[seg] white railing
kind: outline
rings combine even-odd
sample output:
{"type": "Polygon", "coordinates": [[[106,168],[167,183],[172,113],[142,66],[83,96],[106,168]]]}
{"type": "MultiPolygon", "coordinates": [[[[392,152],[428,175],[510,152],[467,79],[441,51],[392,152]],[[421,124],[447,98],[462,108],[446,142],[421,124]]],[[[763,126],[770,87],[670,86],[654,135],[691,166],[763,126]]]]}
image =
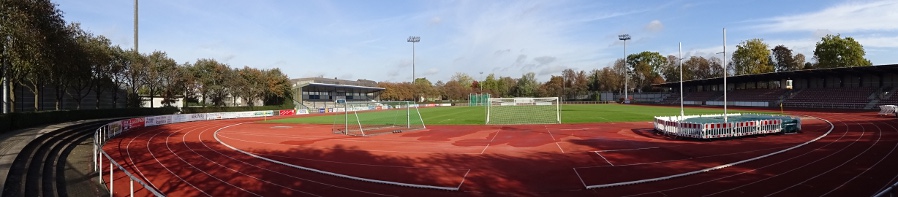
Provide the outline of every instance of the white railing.
{"type": "MultiPolygon", "coordinates": [[[[770,106],[769,102],[748,101],[727,101],[727,105],[732,106],[736,106],[755,107],[770,107],[770,106]]],[[[724,102],[722,101],[706,101],[706,105],[717,106],[722,106],[724,102]]]]}
{"type": "MultiPolygon", "coordinates": [[[[783,123],[781,119],[768,119],[745,121],[740,121],[721,123],[701,123],[684,121],[692,118],[707,117],[723,117],[723,114],[712,114],[710,115],[671,116],[656,117],[653,123],[656,130],[664,134],[682,137],[700,139],[710,139],[736,137],[745,136],[778,133],[783,131],[783,123]]],[[[742,116],[743,114],[736,113],[726,115],[727,117],[734,116],[742,116]]],[[[800,118],[799,120],[798,129],[800,129],[800,118]]],[[[766,116],[779,116],[777,115],[765,115],[766,116]]],[[[754,114],[744,114],[747,115],[756,115],[754,114]]]]}

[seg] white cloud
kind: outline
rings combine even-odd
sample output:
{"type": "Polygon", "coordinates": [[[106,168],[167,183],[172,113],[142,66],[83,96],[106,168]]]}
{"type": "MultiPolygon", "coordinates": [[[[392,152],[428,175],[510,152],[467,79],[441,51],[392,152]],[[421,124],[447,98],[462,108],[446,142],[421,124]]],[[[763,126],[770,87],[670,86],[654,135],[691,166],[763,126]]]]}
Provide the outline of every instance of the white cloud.
{"type": "Polygon", "coordinates": [[[763,24],[756,25],[753,27],[769,32],[778,32],[801,31],[814,32],[820,30],[825,30],[842,33],[846,33],[862,31],[885,31],[898,30],[898,1],[890,0],[880,0],[878,1],[868,1],[858,2],[854,1],[834,6],[820,11],[802,14],[774,17],[761,20],[763,24]]]}
{"type": "Polygon", "coordinates": [[[664,25],[658,20],[654,20],[650,22],[645,26],[645,28],[646,30],[650,32],[659,32],[663,30],[664,29],[664,25]]]}

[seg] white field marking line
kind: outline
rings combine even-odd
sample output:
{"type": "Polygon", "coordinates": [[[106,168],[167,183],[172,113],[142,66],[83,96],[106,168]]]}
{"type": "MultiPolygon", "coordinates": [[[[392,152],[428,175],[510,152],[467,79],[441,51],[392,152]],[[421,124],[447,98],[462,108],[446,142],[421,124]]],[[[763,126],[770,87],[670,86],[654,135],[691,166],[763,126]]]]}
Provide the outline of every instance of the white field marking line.
{"type": "Polygon", "coordinates": [[[816,141],[828,135],[832,131],[834,127],[830,121],[824,119],[820,119],[830,124],[831,126],[830,130],[824,134],[816,138],[798,145],[782,150],[764,155],[740,161],[730,163],[714,167],[707,168],[700,170],[684,173],[660,177],[646,179],[605,184],[593,185],[587,186],[586,190],[587,189],[591,189],[611,187],[617,186],[637,184],[674,178],[682,177],[715,170],[721,169],[740,164],[768,157],[785,152],[798,148],[816,141]]]}
{"type": "MultiPolygon", "coordinates": [[[[874,146],[881,140],[882,134],[881,135],[882,130],[876,133],[879,134],[875,142],[860,153],[854,154],[854,157],[851,158],[836,166],[816,175],[812,177],[803,179],[804,180],[800,182],[767,195],[768,196],[774,195],[784,191],[788,189],[794,188],[795,186],[803,184],[811,180],[821,176],[843,166],[868,151],[874,146]]],[[[863,131],[861,135],[862,137],[866,131],[866,127],[861,126],[863,131]]],[[[847,181],[842,183],[843,185],[848,182],[847,181]]],[[[854,142],[860,140],[860,136],[859,139],[854,142]]],[[[860,125],[862,124],[854,123],[860,125]]]]}
{"type": "MultiPolygon", "coordinates": [[[[186,137],[190,134],[197,129],[193,129],[182,135],[182,144],[189,150],[195,154],[212,163],[226,169],[237,173],[250,178],[255,179],[259,181],[277,186],[286,189],[293,191],[302,193],[307,195],[318,196],[322,196],[315,194],[311,193],[294,189],[280,184],[261,179],[255,176],[244,173],[242,171],[231,168],[213,160],[198,152],[187,144],[186,137]]],[[[200,135],[205,132],[205,128],[200,134],[197,134],[200,143],[202,143],[202,139],[200,135]]]]}
{"type": "MultiPolygon", "coordinates": [[[[834,141],[830,142],[826,145],[822,146],[810,151],[806,151],[800,155],[783,160],[763,166],[762,167],[749,170],[735,174],[722,177],[688,185],[662,190],[658,191],[670,191],[695,186],[720,180],[731,177],[733,177],[755,171],[775,165],[789,161],[806,155],[811,153],[811,152],[819,150],[824,148],[834,143],[844,137],[848,132],[847,131],[834,141]]],[[[655,192],[647,192],[645,193],[630,195],[628,196],[635,196],[651,194],[655,192]]],[[[830,129],[831,132],[834,127],[830,129]]],[[[737,187],[733,189],[738,189],[737,187]]]]}
{"type": "Polygon", "coordinates": [[[644,150],[648,149],[652,149],[661,148],[659,147],[644,147],[642,148],[623,149],[613,149],[607,150],[589,151],[592,152],[610,152],[627,151],[644,150]]]}
{"type": "Polygon", "coordinates": [[[202,140],[202,134],[209,130],[205,130],[201,132],[199,138],[201,143],[208,149],[230,159],[244,164],[250,166],[270,172],[282,175],[299,180],[315,183],[332,187],[344,189],[357,192],[377,195],[382,196],[392,196],[394,195],[389,195],[360,190],[345,187],[336,185],[329,184],[309,179],[294,176],[290,174],[286,174],[282,172],[276,171],[271,170],[267,168],[263,168],[258,166],[239,159],[234,158],[227,154],[220,152],[209,146],[206,142],[202,140]]]}
{"type": "Polygon", "coordinates": [[[468,174],[470,173],[471,169],[468,169],[466,173],[463,175],[462,180],[459,185],[458,188],[462,188],[461,187],[465,181],[468,174]]]}
{"type": "MultiPolygon", "coordinates": [[[[290,145],[278,143],[274,143],[254,141],[244,140],[242,139],[229,137],[225,135],[215,135],[217,136],[221,136],[221,138],[237,141],[252,143],[259,144],[274,145],[289,146],[306,147],[306,145],[290,145]]],[[[373,152],[381,152],[398,153],[421,154],[445,154],[448,152],[432,152],[410,151],[397,151],[383,150],[367,149],[364,151],[373,152]]],[[[319,147],[309,147],[307,148],[323,149],[334,150],[338,150],[333,148],[319,147]]],[[[479,154],[477,153],[450,153],[453,154],[479,154]]],[[[444,145],[443,143],[439,145],[444,145]]]]}
{"type": "Polygon", "coordinates": [[[576,175],[583,185],[585,187],[587,186],[585,182],[580,175],[576,168],[572,168],[576,175]]]}
{"type": "Polygon", "coordinates": [[[150,148],[151,141],[159,134],[163,132],[157,132],[147,140],[147,150],[151,155],[156,162],[163,167],[166,171],[170,172],[173,176],[177,177],[180,181],[189,185],[198,191],[208,196],[212,196],[211,194],[207,193],[179,176],[172,171],[160,161],[158,159],[150,148]]]}
{"type": "MultiPolygon", "coordinates": [[[[847,183],[852,181],[876,166],[887,158],[894,152],[897,147],[898,149],[898,144],[897,142],[890,151],[878,161],[871,166],[865,169],[863,172],[859,173],[847,181],[843,182],[844,183],[834,188],[828,192],[820,196],[825,196],[834,191],[842,187],[847,184],[847,183]]],[[[898,131],[895,127],[890,124],[885,124],[888,126],[892,128],[892,130],[898,132],[898,131]]],[[[882,132],[882,128],[874,124],[872,125],[876,126],[882,132]]],[[[879,191],[883,191],[881,190],[876,190],[879,191]]]]}
{"type": "Polygon", "coordinates": [[[189,162],[187,161],[173,150],[169,145],[169,139],[174,135],[181,132],[172,132],[166,137],[165,142],[166,148],[177,158],[188,165],[195,170],[207,175],[208,176],[230,186],[238,189],[253,195],[262,197],[261,196],[261,195],[238,186],[234,185],[215,176],[210,174],[207,172],[195,166],[189,162]]]}
{"type": "MultiPolygon", "coordinates": [[[[850,144],[835,152],[824,157],[819,157],[815,160],[811,162],[807,162],[803,165],[799,167],[793,168],[791,170],[758,180],[752,182],[747,184],[742,185],[722,191],[718,191],[718,192],[706,195],[705,196],[713,195],[725,192],[730,191],[750,185],[776,177],[793,171],[809,165],[820,161],[838,153],[855,143],[859,139],[863,137],[863,134],[856,139],[850,144]]],[[[840,137],[824,146],[818,148],[813,151],[815,151],[819,150],[830,145],[843,138],[849,133],[848,125],[843,122],[842,124],[846,126],[845,132],[840,137]]],[[[768,167],[773,165],[775,164],[770,164],[761,168],[753,169],[746,172],[756,171],[756,170],[768,167]]],[[[775,163],[778,164],[798,157],[792,157],[792,158],[782,161],[775,163]]],[[[804,154],[798,156],[803,156],[812,152],[812,151],[809,151],[804,154]]],[[[731,176],[741,175],[742,173],[731,176]]],[[[833,125],[828,120],[827,122],[833,125]]],[[[835,127],[833,126],[830,131],[835,127]]]]}
{"type": "Polygon", "coordinates": [[[612,166],[614,166],[614,164],[613,164],[598,152],[595,152],[595,154],[596,154],[602,158],[609,164],[612,166]]]}
{"type": "Polygon", "coordinates": [[[482,150],[480,153],[480,154],[484,154],[485,151],[498,135],[498,133],[502,130],[500,129],[496,131],[493,137],[482,150]]]}
{"type": "Polygon", "coordinates": [[[417,184],[403,183],[388,181],[373,179],[359,177],[343,174],[311,168],[292,164],[264,157],[247,152],[232,146],[224,142],[219,139],[217,134],[223,129],[233,126],[239,125],[243,123],[238,123],[219,128],[220,129],[216,130],[213,136],[220,144],[225,146],[231,149],[242,153],[249,156],[274,163],[280,164],[286,166],[295,168],[319,173],[344,178],[355,180],[362,181],[377,183],[400,186],[410,187],[417,188],[434,189],[441,190],[458,191],[460,189],[456,187],[435,186],[431,185],[417,184]]]}

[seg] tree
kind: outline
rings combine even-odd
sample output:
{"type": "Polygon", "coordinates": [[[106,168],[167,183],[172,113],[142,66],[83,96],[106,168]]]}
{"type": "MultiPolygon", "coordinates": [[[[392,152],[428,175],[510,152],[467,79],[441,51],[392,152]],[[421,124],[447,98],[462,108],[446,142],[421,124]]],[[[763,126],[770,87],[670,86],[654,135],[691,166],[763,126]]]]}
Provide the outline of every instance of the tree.
{"type": "Polygon", "coordinates": [[[736,51],[733,53],[732,60],[735,70],[735,74],[738,75],[757,74],[773,72],[774,71],[773,64],[770,60],[770,56],[771,52],[768,45],[761,39],[749,39],[751,40],[744,41],[738,45],[736,51]]]}
{"type": "Polygon", "coordinates": [[[851,37],[842,38],[839,34],[835,35],[827,35],[822,38],[820,42],[817,42],[816,47],[814,52],[814,56],[818,63],[818,68],[833,68],[848,67],[871,66],[872,64],[869,60],[865,59],[865,51],[862,45],[851,37]]]}
{"type": "Polygon", "coordinates": [[[482,84],[481,84],[483,88],[483,92],[481,93],[488,93],[492,95],[493,96],[499,96],[498,92],[499,86],[499,82],[496,78],[494,74],[490,73],[484,80],[482,84]]]}
{"type": "Polygon", "coordinates": [[[634,82],[633,87],[640,90],[647,90],[651,88],[652,81],[661,74],[663,68],[667,64],[668,60],[658,52],[645,51],[637,54],[632,54],[627,56],[627,63],[633,72],[632,78],[634,82]]]}
{"type": "MultiPolygon", "coordinates": [[[[62,12],[56,8],[54,3],[49,0],[32,0],[28,1],[0,1],[0,38],[4,38],[4,59],[7,64],[5,74],[13,84],[18,84],[31,90],[34,96],[34,111],[40,110],[40,89],[46,83],[48,74],[53,74],[54,68],[61,59],[56,56],[63,54],[64,47],[57,47],[68,35],[65,29],[65,22],[62,18],[62,12]]],[[[9,93],[15,93],[12,89],[9,93]]],[[[14,98],[15,94],[9,97],[14,98]]]]}
{"type": "Polygon", "coordinates": [[[792,50],[788,48],[783,45],[778,45],[772,49],[773,57],[775,64],[775,69],[777,72],[790,71],[798,70],[798,64],[796,64],[794,57],[792,54],[792,50]]]}
{"type": "Polygon", "coordinates": [[[475,80],[467,74],[466,73],[458,72],[453,75],[451,79],[458,82],[465,87],[471,88],[472,85],[475,80]]]}
{"type": "Polygon", "coordinates": [[[673,55],[669,55],[667,58],[667,63],[662,67],[661,72],[660,74],[663,76],[666,81],[676,82],[680,81],[680,72],[679,57],[673,55]]]}
{"type": "Polygon", "coordinates": [[[793,71],[800,70],[804,68],[806,62],[806,58],[804,54],[798,53],[793,58],[793,67],[794,65],[793,71]]]}
{"type": "Polygon", "coordinates": [[[429,99],[440,96],[439,92],[427,78],[417,78],[414,83],[414,87],[416,91],[420,96],[424,96],[425,98],[429,99]]]}
{"type": "Polygon", "coordinates": [[[494,97],[512,97],[517,88],[517,81],[519,81],[515,79],[510,77],[505,76],[500,78],[499,77],[497,88],[497,96],[494,97]]]}
{"type": "Polygon", "coordinates": [[[538,87],[539,85],[538,81],[536,81],[535,77],[535,73],[530,72],[525,74],[518,80],[517,79],[517,84],[515,90],[514,96],[521,97],[533,97],[537,96],[538,87]]]}
{"type": "Polygon", "coordinates": [[[564,86],[564,77],[560,76],[553,76],[555,75],[551,76],[550,80],[541,85],[538,92],[539,92],[538,96],[545,97],[560,97],[565,94],[563,86],[564,86]]]}
{"type": "Polygon", "coordinates": [[[292,86],[290,80],[287,75],[282,72],[279,68],[274,68],[267,70],[263,70],[264,77],[263,81],[265,86],[264,95],[265,95],[264,102],[265,105],[283,105],[287,99],[292,100],[292,92],[291,88],[292,86]]]}

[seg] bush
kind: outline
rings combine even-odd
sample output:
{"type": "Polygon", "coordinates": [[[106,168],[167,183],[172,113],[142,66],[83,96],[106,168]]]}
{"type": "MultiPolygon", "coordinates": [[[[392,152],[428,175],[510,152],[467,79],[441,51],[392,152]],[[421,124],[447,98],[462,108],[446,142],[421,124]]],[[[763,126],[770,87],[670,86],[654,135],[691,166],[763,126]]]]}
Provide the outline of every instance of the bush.
{"type": "Polygon", "coordinates": [[[0,114],[0,133],[25,128],[43,125],[52,124],[80,120],[139,116],[145,116],[171,114],[178,112],[178,108],[169,107],[165,108],[132,108],[110,109],[73,110],[63,111],[22,112],[4,114],[0,114]]]}

